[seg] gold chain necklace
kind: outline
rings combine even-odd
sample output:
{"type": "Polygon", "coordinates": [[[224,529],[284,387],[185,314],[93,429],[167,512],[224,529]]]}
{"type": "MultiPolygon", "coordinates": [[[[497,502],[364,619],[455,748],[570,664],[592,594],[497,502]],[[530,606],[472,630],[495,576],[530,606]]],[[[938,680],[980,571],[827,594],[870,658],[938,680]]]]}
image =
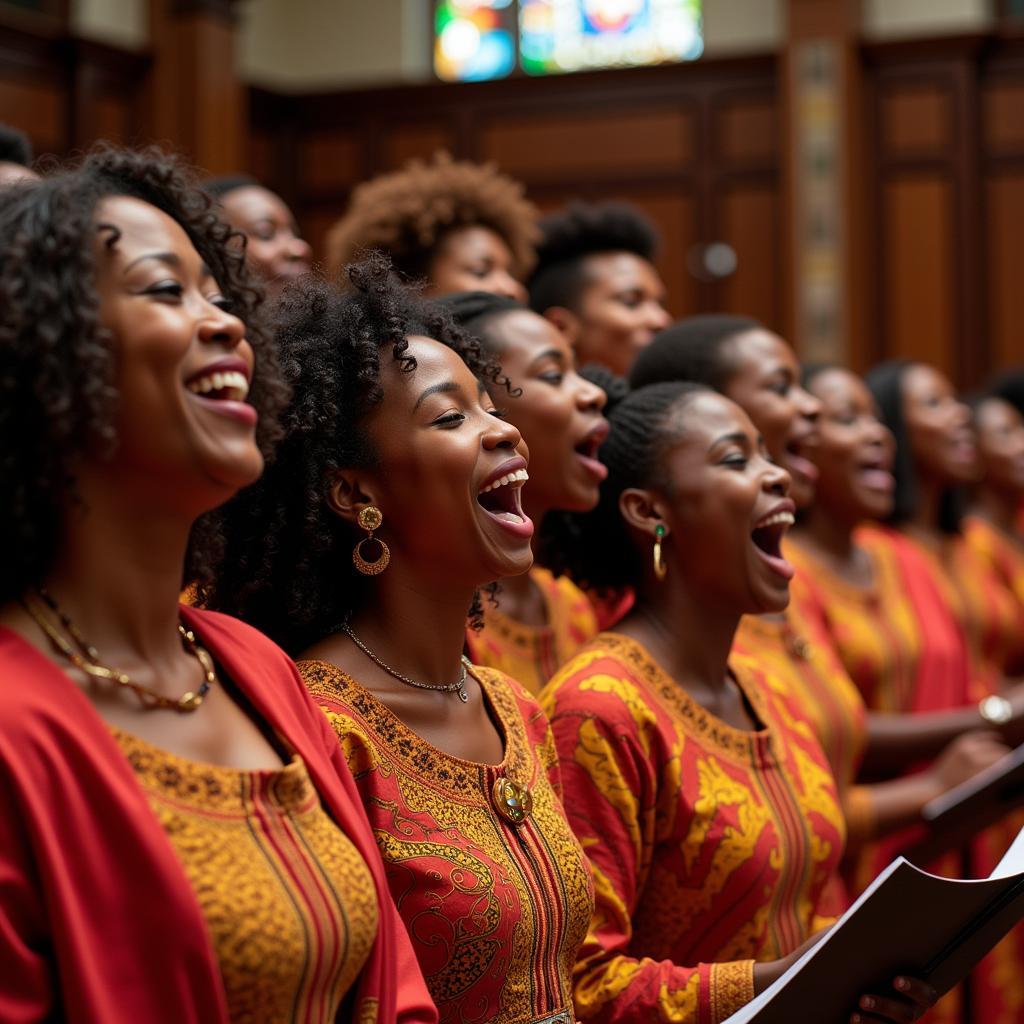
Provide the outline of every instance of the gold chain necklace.
{"type": "Polygon", "coordinates": [[[200,706],[216,679],[214,664],[208,652],[198,644],[194,633],[178,623],[178,630],[185,650],[197,659],[204,673],[204,679],[197,690],[187,692],[177,699],[168,698],[131,680],[127,674],[102,664],[98,651],[85,638],[66,613],[61,610],[52,596],[42,588],[22,597],[22,605],[43,631],[57,651],[83,672],[92,678],[113,682],[125,689],[132,691],[146,710],[167,709],[182,712],[193,712],[200,706]],[[70,643],[48,616],[48,612],[55,616],[74,644],[70,643]]]}

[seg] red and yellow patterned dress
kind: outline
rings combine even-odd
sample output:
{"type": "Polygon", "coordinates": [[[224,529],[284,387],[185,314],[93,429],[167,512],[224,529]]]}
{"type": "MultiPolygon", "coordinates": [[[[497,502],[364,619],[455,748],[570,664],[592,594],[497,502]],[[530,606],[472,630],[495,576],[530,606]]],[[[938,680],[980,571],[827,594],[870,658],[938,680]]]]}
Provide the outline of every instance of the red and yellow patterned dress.
{"type": "Polygon", "coordinates": [[[150,805],[180,859],[204,915],[221,974],[231,1022],[334,1024],[347,994],[368,957],[377,932],[377,905],[372,876],[354,846],[325,812],[302,761],[297,758],[277,771],[249,771],[189,761],[121,731],[111,731],[135,772],[150,805]]]}
{"type": "MultiPolygon", "coordinates": [[[[763,671],[767,683],[800,715],[788,724],[797,731],[810,725],[831,766],[846,821],[847,853],[859,850],[874,832],[874,820],[870,787],[855,784],[866,741],[866,711],[862,697],[842,666],[828,637],[817,622],[801,619],[793,607],[779,620],[751,615],[742,618],[733,646],[733,665],[744,658],[763,671]]],[[[842,913],[850,902],[846,884],[837,873],[833,893],[826,903],[833,913],[842,913]]]]}
{"type": "Polygon", "coordinates": [[[598,633],[597,615],[587,596],[566,576],[556,578],[547,570],[536,566],[530,572],[530,578],[542,594],[546,610],[547,625],[540,627],[519,623],[485,602],[484,625],[481,630],[467,629],[466,644],[469,658],[473,664],[499,670],[519,682],[534,695],[538,694],[557,669],[598,633]]]}
{"type": "MultiPolygon", "coordinates": [[[[946,538],[937,550],[908,536],[904,538],[917,552],[934,588],[942,593],[966,643],[969,663],[968,702],[973,702],[1000,691],[1005,673],[1019,656],[1024,638],[1020,626],[1020,610],[1014,598],[986,561],[973,549],[962,534],[946,538]]],[[[971,976],[972,1017],[979,1024],[1019,1024],[1024,1020],[1024,927],[1017,927],[991,952],[971,976]]],[[[969,853],[968,873],[975,877],[985,877],[998,862],[1022,825],[1019,814],[976,835],[969,853]]],[[[933,639],[930,631],[925,633],[929,645],[933,639]]]]}
{"type": "Polygon", "coordinates": [[[986,520],[972,515],[964,520],[963,535],[967,545],[978,559],[986,563],[993,577],[1000,580],[1015,600],[1017,613],[1020,643],[1011,649],[1008,661],[1008,670],[1015,674],[1024,670],[1020,663],[1022,649],[1024,645],[1024,538],[1009,538],[986,520]]]}
{"type": "Polygon", "coordinates": [[[758,616],[743,616],[733,646],[734,655],[748,657],[764,671],[769,684],[798,707],[809,722],[830,763],[847,815],[847,843],[858,842],[871,831],[870,799],[855,782],[863,755],[866,738],[866,711],[863,699],[838,658],[830,639],[817,622],[804,619],[797,608],[792,607],[785,616],[776,620],[758,616]]]}
{"type": "MultiPolygon", "coordinates": [[[[825,628],[842,663],[870,710],[900,714],[922,709],[918,692],[918,664],[924,639],[922,625],[904,585],[901,568],[893,549],[872,533],[862,536],[872,568],[873,584],[861,588],[845,581],[794,541],[787,544],[786,555],[798,571],[791,585],[791,607],[803,622],[817,619],[825,628]]],[[[932,636],[930,641],[950,643],[952,657],[959,657],[959,639],[932,636]]]]}
{"type": "Polygon", "coordinates": [[[587,860],[566,819],[560,798],[558,765],[548,723],[534,700],[517,684],[495,670],[474,669],[504,741],[504,760],[493,766],[466,761],[433,747],[411,730],[380,701],[337,667],[318,661],[298,663],[306,685],[338,735],[377,838],[395,903],[407,928],[441,1021],[453,1024],[526,1024],[539,1020],[572,1024],[572,971],[593,910],[593,888],[587,860]],[[496,811],[493,787],[503,778],[529,787],[533,812],[516,826],[496,811]]]}
{"type": "Polygon", "coordinates": [[[759,731],[741,731],[717,719],[689,698],[640,645],[621,634],[603,633],[555,675],[541,698],[550,718],[561,767],[567,812],[593,866],[596,897],[595,918],[576,968],[576,1010],[580,1019],[612,1022],[653,1021],[718,1024],[753,997],[753,963],[787,955],[828,921],[820,905],[843,853],[844,822],[829,764],[809,727],[795,727],[793,710],[746,660],[733,666],[734,676],[761,723],[759,731]]]}

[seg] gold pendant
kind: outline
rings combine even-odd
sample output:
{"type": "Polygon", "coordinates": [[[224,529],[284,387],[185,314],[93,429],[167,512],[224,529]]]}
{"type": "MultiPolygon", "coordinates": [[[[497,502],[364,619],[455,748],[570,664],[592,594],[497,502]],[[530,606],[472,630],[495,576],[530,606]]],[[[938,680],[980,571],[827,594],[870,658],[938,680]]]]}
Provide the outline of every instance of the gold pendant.
{"type": "Polygon", "coordinates": [[[186,711],[194,711],[201,705],[204,699],[202,695],[189,691],[182,696],[177,702],[179,710],[186,711]]]}
{"type": "Polygon", "coordinates": [[[497,810],[512,824],[519,825],[525,821],[532,811],[533,799],[528,787],[506,778],[500,777],[495,780],[492,790],[492,796],[497,810]]]}

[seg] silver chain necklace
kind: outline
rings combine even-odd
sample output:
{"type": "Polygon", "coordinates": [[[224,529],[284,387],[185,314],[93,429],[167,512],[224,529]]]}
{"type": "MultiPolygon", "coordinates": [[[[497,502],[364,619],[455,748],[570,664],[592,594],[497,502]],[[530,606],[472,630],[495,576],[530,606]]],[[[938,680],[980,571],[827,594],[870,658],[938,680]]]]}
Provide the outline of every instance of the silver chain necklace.
{"type": "Polygon", "coordinates": [[[461,666],[460,677],[456,682],[449,684],[432,684],[416,681],[396,671],[384,662],[358,637],[347,623],[342,623],[340,628],[355,644],[366,655],[377,665],[393,677],[410,686],[417,688],[448,693],[457,693],[463,703],[468,703],[468,694],[465,687],[468,669],[470,665],[465,656],[461,656],[461,666]]]}

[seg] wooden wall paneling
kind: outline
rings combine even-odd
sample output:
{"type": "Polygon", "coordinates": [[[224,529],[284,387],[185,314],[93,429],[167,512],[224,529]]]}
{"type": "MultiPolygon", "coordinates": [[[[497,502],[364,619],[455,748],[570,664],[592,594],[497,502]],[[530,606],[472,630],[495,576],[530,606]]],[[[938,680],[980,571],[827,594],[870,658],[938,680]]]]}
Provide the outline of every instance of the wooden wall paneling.
{"type": "Polygon", "coordinates": [[[22,74],[6,74],[0,71],[0,120],[25,132],[30,138],[37,153],[62,153],[68,149],[68,93],[59,82],[51,79],[38,80],[22,74]]]}
{"type": "Polygon", "coordinates": [[[151,62],[149,55],[132,53],[96,42],[76,40],[74,46],[71,142],[76,148],[86,148],[99,138],[125,145],[145,142],[144,95],[151,62]]]}
{"type": "Polygon", "coordinates": [[[381,159],[382,170],[397,170],[413,158],[428,159],[436,152],[442,150],[454,152],[456,145],[456,133],[453,126],[445,121],[423,121],[384,125],[381,159]]]}
{"type": "Polygon", "coordinates": [[[989,306],[989,335],[993,370],[1024,363],[1024,282],[1021,277],[1024,266],[1024,163],[1017,172],[1007,171],[991,175],[986,184],[987,274],[987,299],[989,306]]]}
{"type": "Polygon", "coordinates": [[[480,156],[495,161],[510,174],[530,180],[557,179],[576,173],[593,178],[618,174],[635,175],[647,172],[672,172],[684,169],[693,159],[693,116],[690,111],[670,107],[661,109],[615,110],[581,114],[573,110],[541,115],[523,115],[490,121],[482,126],[480,137],[480,156]]]}
{"type": "Polygon", "coordinates": [[[948,91],[936,86],[934,82],[916,83],[898,84],[884,91],[880,97],[881,143],[884,151],[889,155],[943,155],[951,148],[953,136],[953,98],[948,91]]]}
{"type": "Polygon", "coordinates": [[[347,129],[332,129],[304,135],[299,145],[299,188],[306,194],[313,198],[345,193],[363,178],[362,147],[358,131],[354,125],[347,129]]]}
{"type": "Polygon", "coordinates": [[[994,154],[1005,153],[1018,153],[1024,150],[1024,80],[1016,81],[995,81],[985,89],[983,95],[983,110],[984,142],[987,152],[994,154]]]}
{"type": "Polygon", "coordinates": [[[66,41],[47,32],[30,31],[4,24],[0,37],[0,120],[26,132],[39,156],[48,152],[62,154],[69,148],[71,115],[70,103],[71,85],[67,70],[66,41]]]}
{"type": "Polygon", "coordinates": [[[952,379],[965,391],[978,388],[989,374],[992,360],[989,335],[989,312],[985,292],[982,179],[981,166],[981,102],[979,86],[979,53],[973,52],[960,55],[951,65],[954,102],[953,175],[956,189],[955,206],[955,245],[958,300],[957,347],[952,379]]]}
{"type": "Polygon", "coordinates": [[[717,199],[719,221],[717,238],[732,247],[736,254],[737,264],[735,272],[712,288],[716,296],[715,307],[721,311],[754,317],[774,330],[781,330],[781,314],[782,292],[780,278],[780,261],[777,257],[780,247],[780,199],[775,181],[755,180],[748,182],[724,183],[717,199]]]}
{"type": "Polygon", "coordinates": [[[863,340],[872,357],[864,363],[895,356],[907,356],[934,362],[963,390],[977,385],[990,369],[981,171],[981,102],[978,83],[989,51],[978,36],[868,48],[866,55],[873,94],[868,186],[874,197],[874,276],[872,293],[866,297],[876,310],[876,335],[863,340]]]}
{"type": "Polygon", "coordinates": [[[885,282],[882,300],[887,356],[913,359],[931,363],[954,380],[958,380],[957,335],[957,280],[956,276],[954,195],[952,183],[944,175],[923,173],[889,179],[882,188],[881,271],[885,282]]]}

